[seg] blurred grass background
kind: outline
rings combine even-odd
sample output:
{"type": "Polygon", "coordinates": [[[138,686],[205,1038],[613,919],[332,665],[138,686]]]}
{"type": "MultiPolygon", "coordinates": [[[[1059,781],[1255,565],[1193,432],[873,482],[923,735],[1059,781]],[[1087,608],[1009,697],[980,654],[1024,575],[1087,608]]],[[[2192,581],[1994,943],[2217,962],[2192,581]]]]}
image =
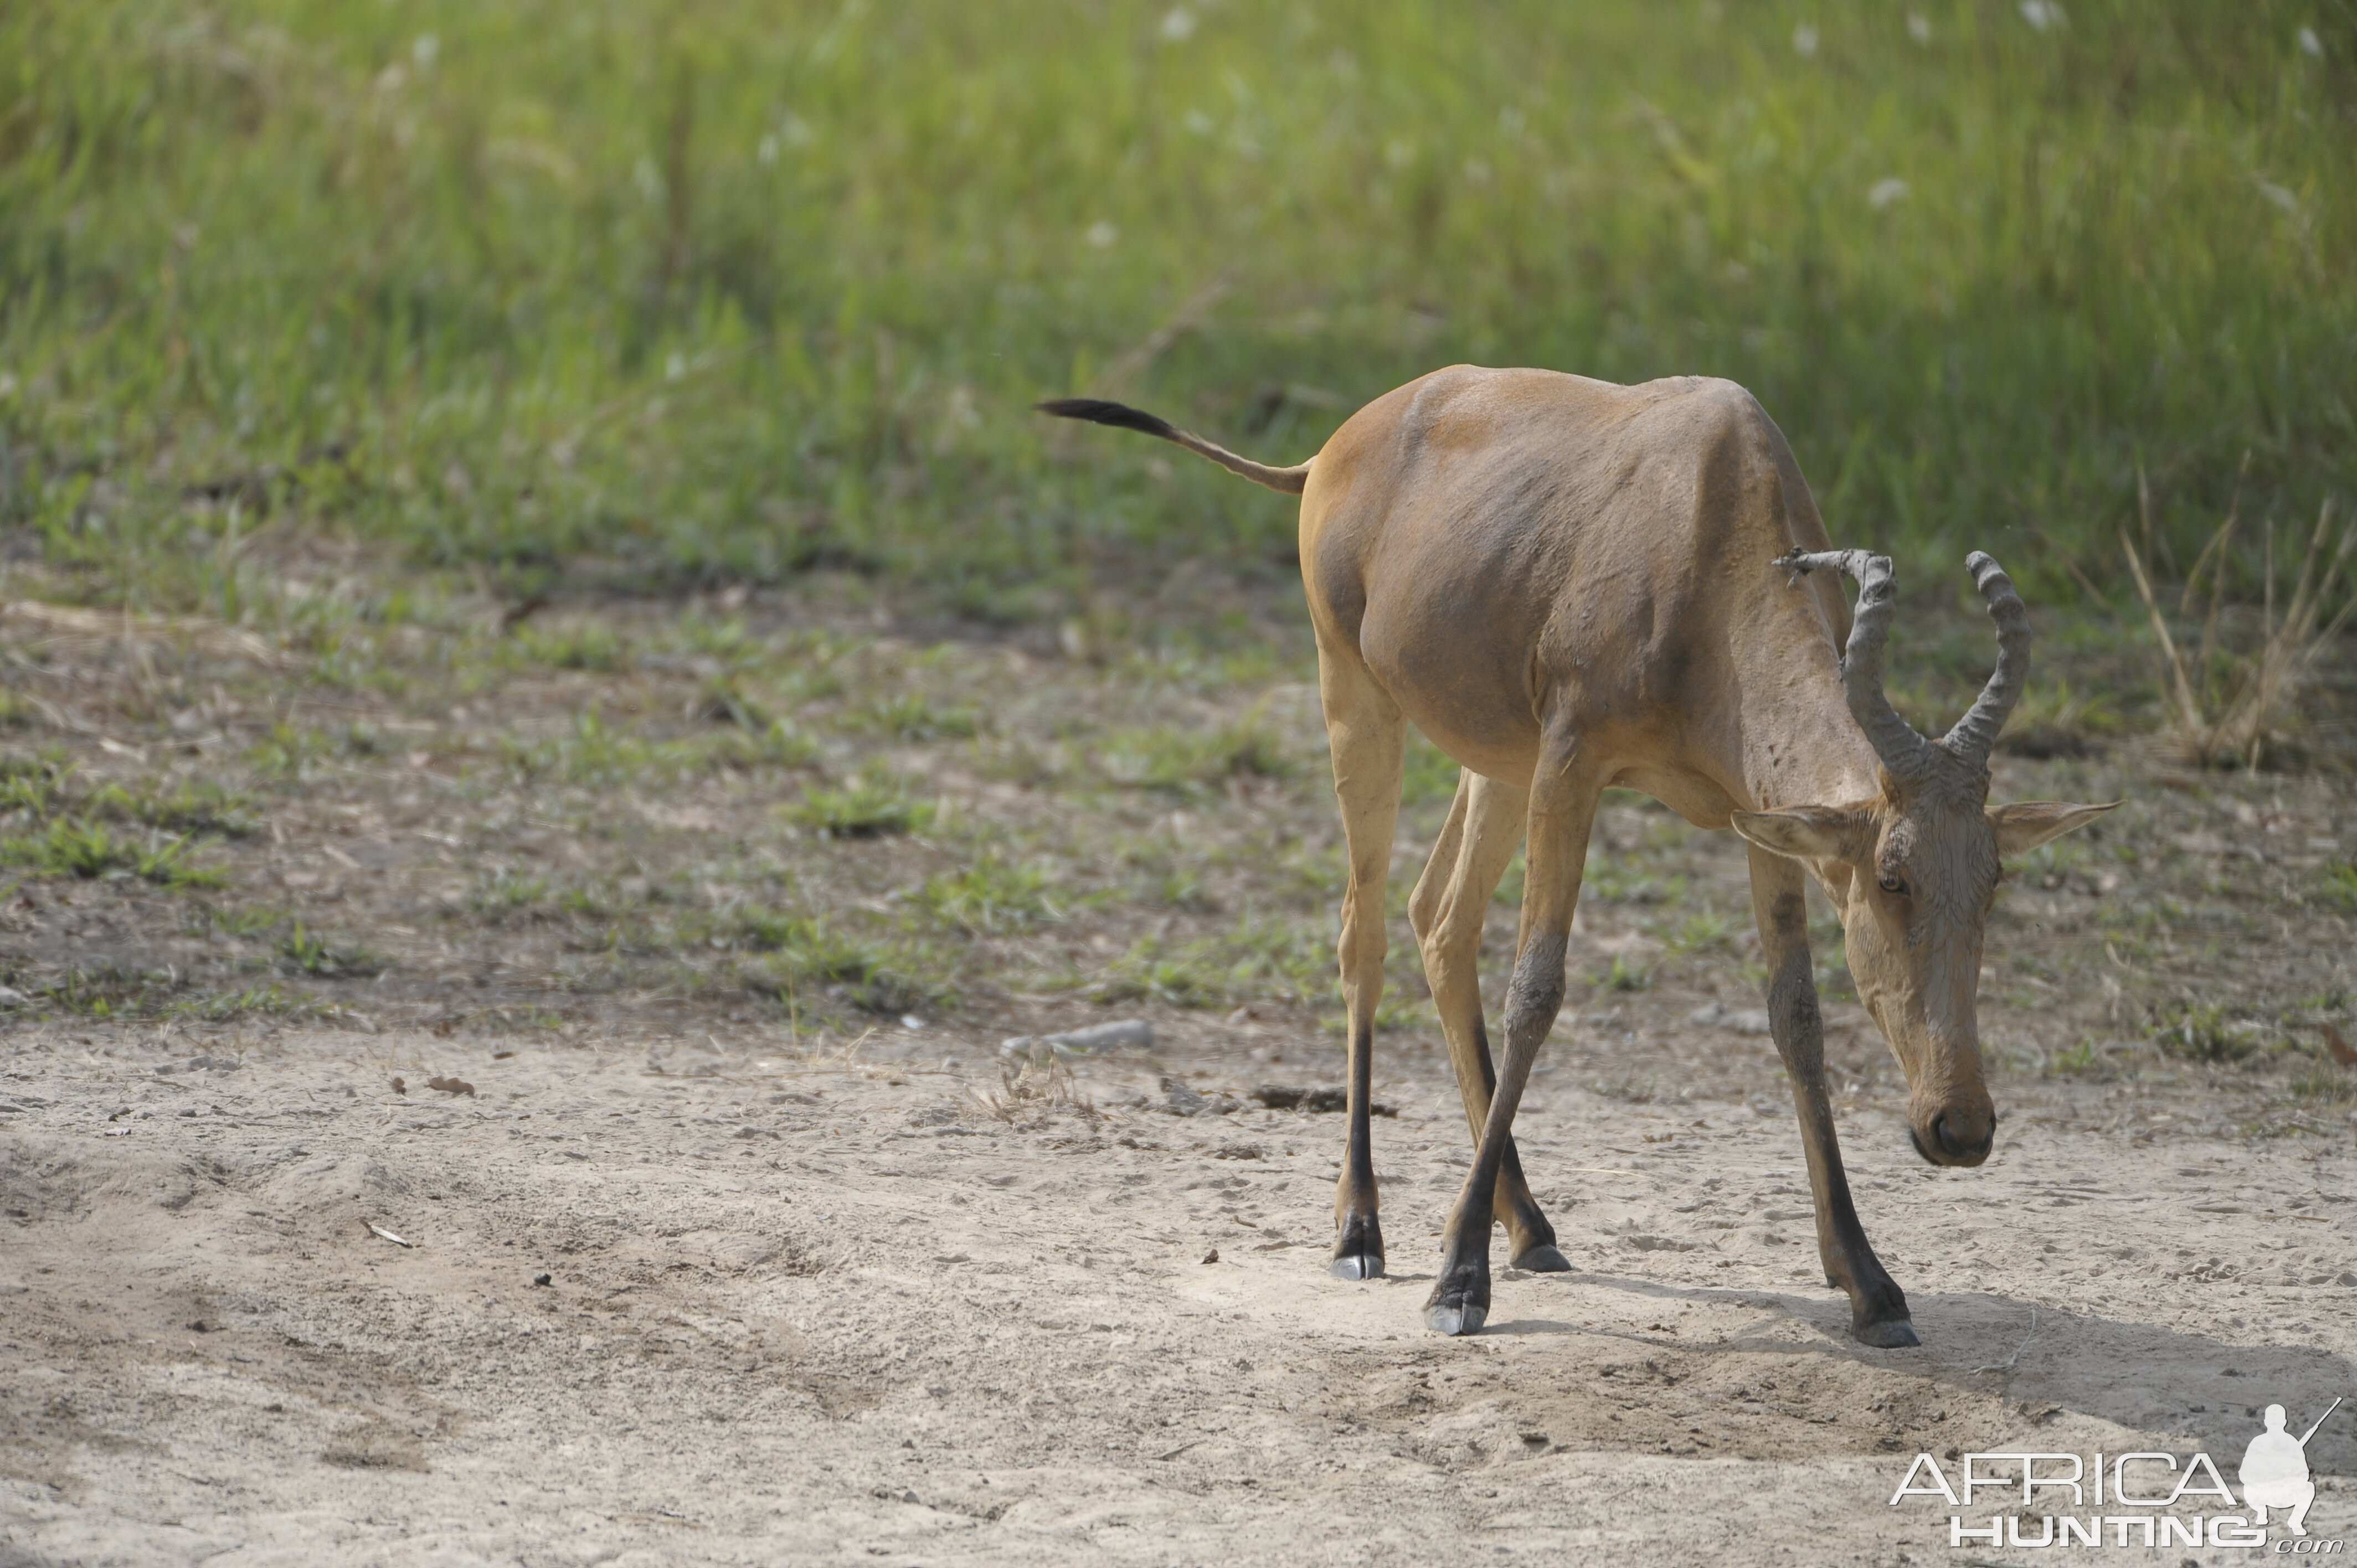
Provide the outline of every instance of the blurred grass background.
{"type": "Polygon", "coordinates": [[[2245,513],[2301,521],[2357,477],[2357,270],[2350,265],[2357,121],[2357,7],[2344,0],[1659,4],[996,0],[892,4],[484,0],[16,0],[0,8],[0,530],[82,597],[239,617],[221,543],[267,512],[530,588],[562,570],[607,585],[672,587],[852,566],[995,619],[1059,616],[1095,575],[1147,574],[1184,556],[1282,559],[1292,507],[1147,443],[1045,428],[1035,397],[1085,391],[1130,399],[1280,463],[1307,456],[1352,407],[1426,369],[1458,360],[1549,366],[1618,381],[1707,372],[1751,386],[1794,442],[1840,541],[1946,554],[1987,545],[2050,597],[2111,589],[2141,467],[2150,478],[2163,568],[2188,566],[2240,483],[2245,513]]]}

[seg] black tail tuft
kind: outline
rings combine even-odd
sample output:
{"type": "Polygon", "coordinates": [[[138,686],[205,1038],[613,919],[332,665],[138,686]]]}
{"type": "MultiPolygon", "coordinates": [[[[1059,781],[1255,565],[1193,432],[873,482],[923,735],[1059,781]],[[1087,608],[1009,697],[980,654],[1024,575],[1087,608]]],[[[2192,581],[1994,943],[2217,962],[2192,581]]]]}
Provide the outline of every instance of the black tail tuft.
{"type": "Polygon", "coordinates": [[[1176,439],[1178,432],[1162,418],[1120,403],[1098,399],[1074,398],[1045,401],[1035,404],[1037,411],[1058,416],[1133,430],[1167,439],[1176,439]]]}

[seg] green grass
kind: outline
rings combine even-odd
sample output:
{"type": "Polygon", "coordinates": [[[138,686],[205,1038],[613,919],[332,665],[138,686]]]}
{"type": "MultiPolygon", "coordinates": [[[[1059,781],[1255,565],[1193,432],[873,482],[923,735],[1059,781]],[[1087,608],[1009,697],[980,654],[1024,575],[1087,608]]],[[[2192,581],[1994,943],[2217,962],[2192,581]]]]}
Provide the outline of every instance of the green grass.
{"type": "Polygon", "coordinates": [[[278,943],[276,951],[286,963],[302,972],[324,978],[366,978],[382,972],[384,961],[364,948],[336,943],[309,929],[298,919],[278,943]]]}
{"type": "Polygon", "coordinates": [[[1185,1007],[1214,1007],[1260,1000],[1322,1005],[1331,1003],[1336,988],[1332,930],[1323,920],[1297,923],[1245,916],[1226,932],[1178,944],[1157,936],[1144,937],[1098,974],[1071,976],[1069,984],[1101,1002],[1152,1001],[1185,1007]]]}
{"type": "Polygon", "coordinates": [[[1624,955],[1615,955],[1608,971],[1592,978],[1592,984],[1603,990],[1620,993],[1632,993],[1648,989],[1652,979],[1650,972],[1644,967],[1629,963],[1624,955]]]}
{"type": "Polygon", "coordinates": [[[844,789],[812,786],[801,800],[784,810],[786,820],[836,839],[869,839],[921,831],[932,822],[933,805],[912,797],[905,781],[885,771],[870,769],[844,789]]]}
{"type": "Polygon", "coordinates": [[[1049,894],[1048,872],[1037,865],[1015,865],[995,851],[986,851],[967,868],[930,877],[911,901],[933,920],[976,936],[1011,935],[1060,918],[1062,911],[1049,894]]]}
{"type": "Polygon", "coordinates": [[[831,990],[865,1012],[895,1015],[952,1003],[956,994],[944,963],[921,943],[873,941],[844,930],[819,915],[784,919],[764,933],[770,954],[741,973],[747,989],[780,998],[797,1013],[812,1008],[831,990]]]}
{"type": "MultiPolygon", "coordinates": [[[[1281,462],[1310,452],[1351,406],[1452,360],[1548,365],[1620,381],[1700,371],[1749,384],[1792,436],[1841,539],[1917,551],[1992,545],[2039,595],[2068,596],[2065,555],[2102,573],[2142,466],[2153,478],[2165,560],[2188,564],[2251,451],[2244,511],[2303,517],[2353,478],[2347,371],[2357,319],[2350,145],[2357,140],[2357,48],[2343,0],[2072,0],[2066,25],[2034,26],[2002,0],[1931,0],[1912,9],[1854,0],[1731,5],[1335,3],[919,3],[360,5],[317,0],[32,0],[0,14],[0,526],[23,532],[74,593],[304,628],[299,596],[264,591],[231,543],[278,511],[498,581],[519,605],[561,569],[630,585],[779,578],[819,565],[900,574],[977,615],[1068,616],[1098,574],[1196,553],[1248,561],[1285,547],[1291,507],[1136,438],[1047,426],[1029,402],[1086,389],[1135,399],[1281,462]]],[[[290,645],[336,669],[339,636],[322,621],[290,645]]],[[[547,656],[593,669],[619,651],[556,638],[547,656]]]]}
{"type": "Polygon", "coordinates": [[[198,840],[148,835],[144,843],[115,832],[103,823],[62,816],[52,818],[42,831],[0,837],[0,863],[26,865],[39,875],[90,879],[131,875],[175,891],[221,886],[225,879],[219,871],[194,864],[190,858],[198,840]]]}
{"type": "Polygon", "coordinates": [[[2048,1065],[2052,1074],[2067,1077],[2087,1077],[2101,1071],[2104,1066],[2103,1054],[2092,1039],[2083,1039],[2076,1044],[2054,1055],[2048,1065]]]}
{"type": "Polygon", "coordinates": [[[2238,1022],[2222,1005],[2185,1004],[2153,1026],[2152,1036],[2162,1052],[2187,1059],[2212,1063],[2229,1063],[2247,1059],[2259,1048],[2259,1034],[2246,1026],[2238,1027],[2238,1022]]]}
{"type": "Polygon", "coordinates": [[[494,920],[530,910],[546,903],[550,887],[545,878],[500,871],[479,879],[468,895],[468,908],[494,920]]]}
{"type": "Polygon", "coordinates": [[[1673,924],[1664,921],[1656,931],[1671,953],[1680,955],[1734,950],[1742,931],[1742,924],[1735,918],[1710,909],[1689,915],[1673,924]]]}
{"type": "Polygon", "coordinates": [[[107,785],[91,793],[82,808],[91,814],[117,821],[140,823],[169,832],[239,838],[250,837],[260,832],[260,822],[253,813],[254,803],[249,797],[211,785],[179,782],[167,789],[151,783],[132,787],[107,785]]]}
{"type": "Polygon", "coordinates": [[[2320,1060],[2295,1075],[2287,1086],[2287,1094],[2297,1102],[2330,1108],[2357,1102],[2357,1073],[2320,1060]]]}
{"type": "Polygon", "coordinates": [[[293,1015],[315,1008],[316,999],[290,993],[274,983],[236,991],[194,993],[190,983],[169,968],[145,970],[112,963],[88,967],[74,965],[50,983],[31,987],[30,993],[40,1009],[92,1020],[171,1017],[210,1023],[226,1023],[248,1016],[293,1015]]]}
{"type": "Polygon", "coordinates": [[[628,650],[611,629],[594,622],[584,622],[552,629],[543,629],[528,624],[519,629],[514,640],[516,650],[530,660],[554,668],[609,673],[622,670],[628,650]]]}
{"type": "Polygon", "coordinates": [[[1184,796],[1199,794],[1233,778],[1283,778],[1293,770],[1275,727],[1257,713],[1217,728],[1163,726],[1123,731],[1108,737],[1092,758],[1105,779],[1118,785],[1184,796]]]}
{"type": "Polygon", "coordinates": [[[902,740],[925,741],[945,738],[969,738],[979,733],[982,716],[973,708],[938,705],[920,693],[905,693],[875,701],[856,714],[857,723],[879,734],[902,740]]]}

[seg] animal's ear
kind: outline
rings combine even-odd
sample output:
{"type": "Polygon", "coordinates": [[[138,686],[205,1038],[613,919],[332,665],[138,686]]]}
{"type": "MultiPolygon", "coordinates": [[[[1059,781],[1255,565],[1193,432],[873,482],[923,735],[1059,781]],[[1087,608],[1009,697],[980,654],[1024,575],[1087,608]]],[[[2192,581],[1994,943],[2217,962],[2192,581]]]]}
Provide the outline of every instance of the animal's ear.
{"type": "Polygon", "coordinates": [[[1867,812],[1853,808],[1808,806],[1758,812],[1732,811],[1731,826],[1747,842],[1776,854],[1797,859],[1863,858],[1872,848],[1873,823],[1867,812]]]}
{"type": "Polygon", "coordinates": [[[2061,802],[2022,802],[1988,809],[1986,814],[1995,833],[2000,856],[2009,857],[2028,852],[2083,825],[2123,803],[2116,801],[2101,804],[2078,804],[2061,802]]]}

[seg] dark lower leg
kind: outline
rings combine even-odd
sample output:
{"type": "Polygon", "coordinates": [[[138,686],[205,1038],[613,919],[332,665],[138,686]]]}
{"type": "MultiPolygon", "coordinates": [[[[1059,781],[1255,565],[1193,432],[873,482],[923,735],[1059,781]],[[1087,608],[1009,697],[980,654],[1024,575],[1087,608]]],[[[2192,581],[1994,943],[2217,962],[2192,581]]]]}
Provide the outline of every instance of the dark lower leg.
{"type": "MultiPolygon", "coordinates": [[[[1512,1266],[1541,1272],[1565,1272],[1570,1267],[1556,1247],[1556,1234],[1536,1202],[1522,1168],[1516,1145],[1511,1136],[1506,1140],[1493,1192],[1492,1217],[1507,1230],[1512,1266]]],[[[1496,1076],[1484,1025],[1478,1016],[1471,1022],[1471,1054],[1482,1089],[1478,1109],[1469,1102],[1468,1110],[1478,1145],[1495,1090],[1496,1076]]]]}
{"type": "MultiPolygon", "coordinates": [[[[1798,868],[1776,860],[1770,869],[1782,883],[1760,901],[1762,937],[1772,969],[1768,998],[1772,1033],[1792,1084],[1812,1189],[1821,1259],[1829,1284],[1845,1292],[1852,1305],[1854,1337],[1879,1348],[1917,1345],[1903,1293],[1878,1261],[1863,1231],[1845,1175],[1824,1069],[1823,1026],[1806,941],[1805,909],[1798,868]]],[[[1763,851],[1752,850],[1755,897],[1760,895],[1763,851]]]]}
{"type": "Polygon", "coordinates": [[[1451,1335],[1479,1332],[1490,1305],[1489,1233],[1500,1197],[1499,1185],[1511,1143],[1511,1124],[1537,1052],[1561,1005],[1566,938],[1562,929],[1539,931],[1525,946],[1508,994],[1506,1071],[1493,1088],[1474,1166],[1455,1208],[1445,1236],[1441,1269],[1424,1312],[1427,1327],[1451,1335]]]}
{"type": "Polygon", "coordinates": [[[1378,1195],[1372,1162],[1371,1107],[1372,1043],[1368,1026],[1354,1018],[1350,1039],[1347,1101],[1348,1128],[1344,1165],[1337,1197],[1337,1242],[1330,1273],[1338,1278],[1374,1279],[1383,1273],[1383,1247],[1378,1216],[1378,1195]]]}

